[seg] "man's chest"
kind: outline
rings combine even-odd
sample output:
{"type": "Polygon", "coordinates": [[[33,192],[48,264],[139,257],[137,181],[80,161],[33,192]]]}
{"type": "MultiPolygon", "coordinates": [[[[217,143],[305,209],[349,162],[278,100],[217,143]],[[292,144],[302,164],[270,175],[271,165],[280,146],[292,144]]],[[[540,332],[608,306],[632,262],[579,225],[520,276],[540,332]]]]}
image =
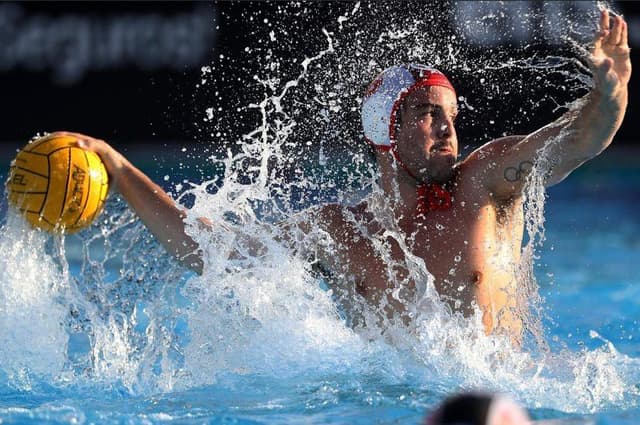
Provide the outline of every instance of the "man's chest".
{"type": "Polygon", "coordinates": [[[379,301],[390,297],[395,300],[409,302],[417,296],[417,292],[433,275],[433,283],[440,294],[470,304],[475,296],[475,290],[482,279],[491,277],[497,264],[511,261],[513,256],[512,246],[514,242],[512,229],[502,223],[497,210],[493,206],[457,205],[450,210],[432,213],[408,226],[393,230],[385,229],[343,244],[348,261],[341,263],[342,273],[352,277],[358,293],[371,301],[379,301]],[[397,300],[399,296],[408,299],[397,300]]]}

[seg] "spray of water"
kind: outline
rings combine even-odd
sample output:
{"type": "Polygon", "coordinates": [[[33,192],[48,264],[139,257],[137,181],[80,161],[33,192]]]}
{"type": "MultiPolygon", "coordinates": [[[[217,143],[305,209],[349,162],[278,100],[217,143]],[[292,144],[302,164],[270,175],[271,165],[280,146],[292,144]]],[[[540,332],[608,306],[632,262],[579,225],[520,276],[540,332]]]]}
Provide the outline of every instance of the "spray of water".
{"type": "MultiPolygon", "coordinates": [[[[203,107],[207,117],[200,133],[213,139],[208,149],[212,169],[223,170],[216,179],[192,183],[177,200],[192,203],[186,221],[188,233],[200,244],[206,266],[202,277],[188,273],[171,261],[120,200],[112,196],[102,220],[76,238],[53,237],[25,228],[20,219],[9,213],[1,230],[0,339],[0,363],[10,385],[30,389],[33,381],[70,385],[100,384],[136,393],[170,391],[213,384],[225,376],[267,376],[274,380],[374,377],[379,381],[433,388],[444,393],[474,387],[508,391],[529,405],[569,411],[591,411],[614,405],[628,405],[634,393],[629,383],[638,360],[621,356],[609,342],[595,351],[551,353],[544,342],[543,305],[533,273],[537,250],[544,239],[544,176],[553,163],[554,139],[541,151],[527,186],[525,223],[528,237],[519,267],[528,340],[523,351],[515,348],[504,337],[484,335],[480,312],[468,318],[455,313],[439,299],[423,260],[412,255],[387,212],[386,201],[375,185],[375,165],[370,162],[357,119],[363,88],[380,70],[395,63],[422,62],[446,69],[455,81],[466,81],[472,95],[459,99],[464,111],[459,134],[479,144],[495,136],[496,99],[524,96],[521,118],[502,122],[501,131],[515,132],[517,126],[535,125],[536,110],[570,108],[553,82],[560,81],[573,96],[586,92],[590,80],[578,47],[585,45],[571,31],[565,36],[567,57],[536,54],[534,43],[512,49],[513,58],[498,49],[484,54],[463,37],[452,34],[446,23],[455,21],[448,4],[406,3],[401,12],[392,3],[331,5],[335,20],[302,40],[292,36],[296,29],[276,25],[247,48],[245,62],[202,67],[203,91],[227,72],[240,73],[250,100],[226,112],[215,104],[203,107]],[[296,219],[304,208],[323,202],[353,203],[366,197],[385,225],[387,234],[405,251],[409,278],[422,284],[408,300],[399,281],[395,298],[407,303],[412,325],[380,316],[354,293],[339,294],[314,275],[309,259],[281,238],[282,223],[296,219]],[[348,298],[366,326],[350,326],[351,318],[338,301],[348,298]],[[523,81],[549,82],[536,101],[523,81]],[[214,225],[205,227],[198,218],[207,217],[214,225]]],[[[305,4],[280,4],[273,14],[299,14],[301,25],[318,18],[319,12],[305,4]]],[[[335,245],[330,236],[317,229],[299,236],[299,246],[335,245]]],[[[489,14],[457,25],[471,25],[500,18],[489,14]]],[[[378,255],[391,264],[388,245],[376,245],[378,255]]]]}

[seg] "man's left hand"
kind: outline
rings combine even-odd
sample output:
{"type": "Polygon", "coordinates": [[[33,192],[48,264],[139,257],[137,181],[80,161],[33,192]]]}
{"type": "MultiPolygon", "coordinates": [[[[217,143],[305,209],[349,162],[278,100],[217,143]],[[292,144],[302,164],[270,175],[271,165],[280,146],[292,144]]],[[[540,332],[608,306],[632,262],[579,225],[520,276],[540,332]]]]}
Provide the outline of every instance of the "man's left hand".
{"type": "Polygon", "coordinates": [[[594,41],[591,57],[591,65],[594,71],[595,89],[605,96],[616,96],[621,89],[626,89],[631,73],[630,49],[628,43],[627,24],[621,16],[615,16],[610,18],[608,10],[604,9],[600,13],[599,28],[594,41]]]}

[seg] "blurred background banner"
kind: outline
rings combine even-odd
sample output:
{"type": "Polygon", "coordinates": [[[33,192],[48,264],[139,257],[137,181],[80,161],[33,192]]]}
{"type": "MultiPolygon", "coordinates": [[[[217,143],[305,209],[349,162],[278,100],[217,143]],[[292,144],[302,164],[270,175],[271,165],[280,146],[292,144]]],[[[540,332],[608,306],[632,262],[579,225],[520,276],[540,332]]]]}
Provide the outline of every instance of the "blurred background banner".
{"type": "MultiPolygon", "coordinates": [[[[277,16],[279,26],[302,18],[296,15],[282,16],[279,2],[1,2],[0,7],[0,86],[2,126],[0,141],[4,152],[15,151],[16,142],[24,142],[37,132],[67,129],[82,132],[119,143],[156,143],[181,144],[195,142],[201,137],[197,127],[213,104],[220,109],[252,82],[229,73],[213,75],[205,95],[199,92],[204,67],[217,63],[219,71],[257,41],[254,37],[269,37],[270,18],[277,16]],[[217,95],[216,103],[205,96],[217,95]]],[[[504,51],[526,43],[539,43],[552,54],[570,27],[588,33],[593,22],[569,22],[565,12],[570,9],[593,8],[593,2],[531,1],[500,2],[452,1],[447,5],[452,11],[450,21],[445,23],[452,34],[462,37],[478,49],[500,48],[504,51]],[[478,18],[492,14],[498,18],[485,22],[478,18]]],[[[347,2],[309,2],[305,7],[321,9],[314,20],[306,23],[310,32],[318,32],[326,26],[336,26],[337,18],[355,5],[347,2]]],[[[640,5],[634,2],[614,2],[613,7],[627,16],[631,46],[640,44],[640,5]]],[[[636,85],[632,80],[629,112],[616,143],[634,143],[640,122],[634,107],[636,85]]],[[[301,59],[317,51],[296,52],[301,59]]],[[[259,64],[246,64],[250,67],[259,68],[259,64]]],[[[363,78],[361,90],[368,84],[363,78]]]]}
{"type": "Polygon", "coordinates": [[[2,2],[0,7],[0,90],[2,94],[3,140],[26,140],[35,132],[70,129],[109,139],[146,140],[153,139],[183,141],[182,126],[174,124],[188,118],[172,108],[187,103],[181,99],[191,94],[201,66],[208,64],[217,49],[217,10],[215,4],[202,2],[2,2]]]}

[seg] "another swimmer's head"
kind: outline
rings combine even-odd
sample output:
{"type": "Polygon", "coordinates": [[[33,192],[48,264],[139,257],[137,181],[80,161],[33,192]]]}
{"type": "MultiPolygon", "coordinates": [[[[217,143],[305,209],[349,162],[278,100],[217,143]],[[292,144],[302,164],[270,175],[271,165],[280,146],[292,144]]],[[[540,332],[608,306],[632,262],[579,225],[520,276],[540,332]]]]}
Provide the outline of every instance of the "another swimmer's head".
{"type": "Polygon", "coordinates": [[[416,180],[446,181],[451,177],[453,165],[457,156],[457,139],[453,122],[457,113],[457,99],[455,90],[445,75],[436,69],[424,65],[411,64],[391,67],[382,72],[369,86],[364,96],[361,114],[365,138],[378,151],[390,151],[404,170],[416,180]]]}
{"type": "Polygon", "coordinates": [[[467,393],[457,395],[449,398],[442,403],[432,414],[427,417],[424,425],[525,425],[530,423],[528,416],[525,410],[506,396],[501,395],[478,393],[467,393]]]}

